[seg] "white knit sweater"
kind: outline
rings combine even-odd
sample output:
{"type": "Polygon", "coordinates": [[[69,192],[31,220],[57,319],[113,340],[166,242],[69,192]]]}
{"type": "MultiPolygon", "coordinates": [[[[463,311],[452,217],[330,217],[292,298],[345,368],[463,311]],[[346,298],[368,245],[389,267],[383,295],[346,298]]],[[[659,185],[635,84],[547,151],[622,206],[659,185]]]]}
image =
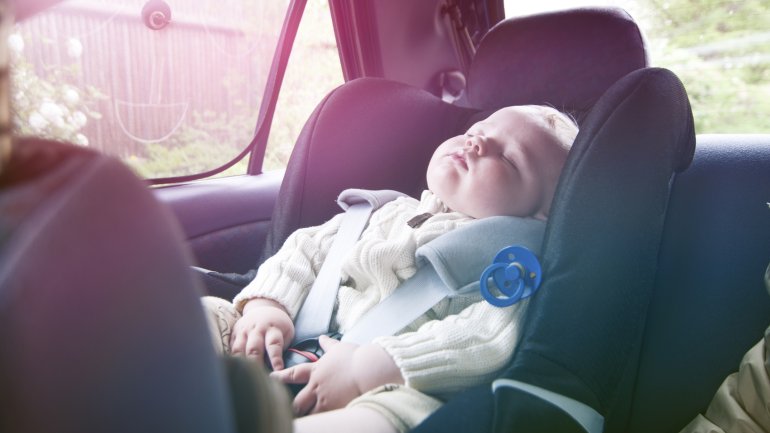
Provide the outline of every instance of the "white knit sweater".
{"type": "MultiPolygon", "coordinates": [[[[387,351],[400,369],[407,385],[428,394],[447,395],[491,379],[508,361],[518,340],[520,324],[526,308],[526,300],[506,309],[492,306],[477,296],[445,299],[396,336],[379,337],[374,341],[387,351]]],[[[390,294],[405,280],[416,272],[415,249],[441,235],[471,221],[472,217],[449,211],[431,191],[424,191],[420,201],[407,197],[398,198],[373,213],[367,226],[342,267],[341,284],[331,328],[344,334],[363,314],[390,294]],[[415,229],[406,224],[409,219],[426,211],[435,215],[415,229]]],[[[341,214],[320,226],[300,229],[290,235],[280,250],[260,267],[254,279],[233,301],[240,312],[248,300],[259,297],[272,299],[284,306],[292,318],[296,316],[324,260],[341,222],[341,214]]]]}

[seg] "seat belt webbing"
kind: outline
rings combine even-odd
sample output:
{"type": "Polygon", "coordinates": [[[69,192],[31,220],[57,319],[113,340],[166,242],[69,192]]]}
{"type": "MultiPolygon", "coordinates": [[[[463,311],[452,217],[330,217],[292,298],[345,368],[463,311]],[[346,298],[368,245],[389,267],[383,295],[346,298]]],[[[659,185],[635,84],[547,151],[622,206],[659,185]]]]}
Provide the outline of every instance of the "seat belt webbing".
{"type": "Polygon", "coordinates": [[[451,293],[451,289],[443,282],[432,266],[426,265],[417,270],[413,276],[403,282],[393,293],[371,309],[349,330],[342,337],[342,341],[360,344],[365,344],[380,336],[393,335],[407,326],[451,293]]]}
{"type": "Polygon", "coordinates": [[[295,320],[295,343],[310,338],[317,337],[328,332],[329,324],[333,310],[339,285],[342,263],[360,236],[369,219],[374,207],[370,202],[362,202],[351,205],[344,214],[343,219],[322,266],[295,320]]]}

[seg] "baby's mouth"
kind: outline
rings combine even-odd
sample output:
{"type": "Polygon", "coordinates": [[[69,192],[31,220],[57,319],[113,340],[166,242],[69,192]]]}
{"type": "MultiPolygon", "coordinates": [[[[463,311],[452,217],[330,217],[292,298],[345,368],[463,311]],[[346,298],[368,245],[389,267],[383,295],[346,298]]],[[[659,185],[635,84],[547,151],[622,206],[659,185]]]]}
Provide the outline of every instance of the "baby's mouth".
{"type": "Polygon", "coordinates": [[[451,158],[465,169],[467,170],[468,168],[467,162],[465,158],[465,153],[461,151],[462,152],[455,152],[450,155],[451,158]]]}

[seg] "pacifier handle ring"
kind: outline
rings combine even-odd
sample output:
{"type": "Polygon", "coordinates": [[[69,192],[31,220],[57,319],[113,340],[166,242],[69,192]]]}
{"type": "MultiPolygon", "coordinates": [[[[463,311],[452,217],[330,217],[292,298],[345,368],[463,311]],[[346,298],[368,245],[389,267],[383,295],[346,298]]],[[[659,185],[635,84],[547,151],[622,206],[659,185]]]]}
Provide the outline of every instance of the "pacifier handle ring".
{"type": "Polygon", "coordinates": [[[518,269],[520,277],[516,278],[517,286],[513,290],[510,294],[509,286],[499,287],[500,291],[510,297],[520,297],[525,287],[526,283],[525,283],[527,271],[525,267],[521,263],[517,262],[513,262],[506,265],[504,271],[506,271],[512,266],[518,269]]]}
{"type": "Polygon", "coordinates": [[[517,286],[510,295],[503,288],[499,288],[502,293],[507,296],[497,297],[491,293],[488,286],[488,281],[494,272],[507,268],[510,264],[497,262],[487,267],[483,272],[480,281],[480,291],[483,297],[491,304],[498,307],[506,307],[515,304],[519,299],[524,288],[524,279],[522,278],[517,279],[517,286]]]}

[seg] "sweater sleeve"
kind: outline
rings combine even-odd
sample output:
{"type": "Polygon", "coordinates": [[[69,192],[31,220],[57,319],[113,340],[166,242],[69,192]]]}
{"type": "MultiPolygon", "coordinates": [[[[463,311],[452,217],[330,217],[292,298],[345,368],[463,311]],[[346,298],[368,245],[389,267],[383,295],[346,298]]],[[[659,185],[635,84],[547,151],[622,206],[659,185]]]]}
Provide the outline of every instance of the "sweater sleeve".
{"type": "Polygon", "coordinates": [[[325,259],[333,239],[337,232],[344,214],[338,214],[323,225],[299,229],[291,234],[276,254],[268,259],[260,266],[254,279],[232,301],[240,313],[248,301],[255,298],[265,298],[274,300],[283,306],[289,313],[292,319],[295,318],[325,259]]]}
{"type": "Polygon", "coordinates": [[[519,339],[520,327],[527,304],[526,300],[507,308],[495,307],[483,301],[472,304],[457,314],[448,316],[443,319],[427,322],[416,331],[394,336],[381,337],[374,340],[392,357],[404,377],[406,385],[429,394],[450,394],[494,378],[495,374],[506,366],[519,339]]]}

